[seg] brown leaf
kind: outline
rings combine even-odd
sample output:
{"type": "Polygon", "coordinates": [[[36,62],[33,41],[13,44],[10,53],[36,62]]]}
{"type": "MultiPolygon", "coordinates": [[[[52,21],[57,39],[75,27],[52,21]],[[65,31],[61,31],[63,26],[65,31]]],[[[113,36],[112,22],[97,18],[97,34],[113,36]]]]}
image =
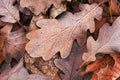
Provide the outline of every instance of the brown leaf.
{"type": "Polygon", "coordinates": [[[88,0],[88,3],[100,3],[104,1],[104,3],[102,4],[102,7],[103,7],[103,14],[104,16],[109,16],[110,14],[115,17],[115,16],[119,16],[120,15],[120,8],[119,7],[120,7],[120,3],[118,2],[118,0],[88,0]],[[111,12],[110,12],[110,9],[111,9],[111,12]],[[112,14],[111,13],[112,13],[112,14]]]}
{"type": "Polygon", "coordinates": [[[2,49],[3,53],[3,54],[6,58],[6,61],[10,62],[11,60],[11,58],[16,58],[14,59],[19,60],[22,56],[24,54],[25,50],[24,47],[25,49],[26,38],[25,37],[25,33],[23,29],[20,29],[16,31],[12,32],[11,31],[13,27],[12,24],[8,24],[1,29],[0,30],[1,37],[2,37],[4,42],[3,43],[2,49]]]}
{"type": "Polygon", "coordinates": [[[4,40],[2,36],[0,36],[0,52],[4,44],[4,40]]]}
{"type": "Polygon", "coordinates": [[[114,59],[112,58],[113,57],[108,54],[105,54],[99,53],[99,58],[98,58],[94,61],[91,63],[86,65],[86,67],[85,71],[81,72],[81,74],[85,74],[91,72],[97,73],[100,69],[104,68],[108,65],[112,66],[113,64],[114,66],[114,59]]]}
{"type": "Polygon", "coordinates": [[[25,7],[30,9],[35,15],[39,15],[41,12],[45,13],[49,7],[53,4],[56,8],[60,7],[61,1],[63,0],[48,0],[50,1],[46,0],[20,0],[20,5],[22,8],[26,8],[25,7]]]}
{"type": "Polygon", "coordinates": [[[95,54],[100,53],[100,52],[105,53],[117,51],[120,52],[120,43],[119,45],[120,41],[120,30],[119,32],[120,26],[119,27],[120,23],[120,17],[118,17],[114,22],[112,25],[113,26],[108,26],[110,25],[106,23],[100,30],[99,35],[97,41],[96,41],[90,36],[87,41],[87,44],[88,52],[84,53],[83,58],[85,61],[93,61],[97,58],[95,58],[95,54]]]}
{"type": "Polygon", "coordinates": [[[0,52],[0,66],[1,64],[5,59],[5,55],[4,57],[1,51],[0,52]]]}
{"type": "Polygon", "coordinates": [[[104,68],[100,69],[101,70],[97,73],[96,73],[98,77],[98,80],[115,80],[120,77],[120,59],[119,61],[120,57],[119,52],[118,54],[114,53],[110,53],[110,54],[113,58],[115,61],[114,66],[108,66],[104,68]]]}
{"type": "Polygon", "coordinates": [[[73,47],[71,53],[72,54],[68,55],[70,56],[64,59],[56,59],[54,62],[57,67],[62,71],[63,71],[63,72],[65,75],[63,79],[61,80],[87,80],[90,78],[86,76],[82,76],[78,73],[80,73],[80,70],[77,70],[79,65],[81,65],[79,64],[83,62],[82,58],[82,54],[85,50],[86,52],[86,46],[82,47],[83,48],[79,47],[78,46],[75,42],[73,45],[73,47]]]}
{"type": "Polygon", "coordinates": [[[118,0],[110,0],[110,5],[112,12],[113,15],[120,15],[120,2],[119,4],[118,0]]]}
{"type": "Polygon", "coordinates": [[[27,38],[30,39],[30,42],[27,43],[26,48],[27,52],[33,57],[38,57],[42,56],[44,60],[49,60],[54,55],[58,52],[60,51],[61,56],[62,58],[66,58],[69,54],[74,40],[79,36],[83,35],[82,33],[86,32],[88,28],[89,30],[90,28],[90,32],[94,32],[95,28],[94,19],[95,18],[99,20],[101,18],[102,8],[101,8],[97,6],[99,5],[95,4],[90,5],[86,4],[84,5],[80,5],[82,6],[81,9],[82,11],[78,13],[74,14],[74,15],[69,12],[64,13],[62,17],[57,20],[55,19],[47,19],[39,20],[37,23],[38,26],[42,28],[31,32],[27,34],[27,38]]]}
{"type": "Polygon", "coordinates": [[[19,21],[19,11],[16,6],[13,6],[13,3],[17,0],[0,0],[0,14],[2,17],[0,19],[1,20],[5,22],[15,23],[15,22],[19,21]]]}
{"type": "Polygon", "coordinates": [[[6,25],[6,23],[0,20],[0,29],[1,27],[6,25]]]}

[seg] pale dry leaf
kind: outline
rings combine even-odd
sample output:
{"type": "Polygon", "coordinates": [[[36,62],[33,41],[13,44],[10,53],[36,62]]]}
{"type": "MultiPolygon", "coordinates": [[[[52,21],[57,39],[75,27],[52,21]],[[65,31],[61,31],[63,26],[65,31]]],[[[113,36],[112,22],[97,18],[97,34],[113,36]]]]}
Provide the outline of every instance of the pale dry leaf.
{"type": "Polygon", "coordinates": [[[26,8],[25,7],[30,9],[35,15],[39,15],[41,12],[45,13],[49,7],[53,4],[56,8],[60,7],[61,1],[62,0],[20,0],[20,5],[22,8],[26,8]]]}
{"type": "Polygon", "coordinates": [[[23,66],[23,60],[21,59],[19,63],[15,66],[12,68],[10,68],[10,67],[2,72],[2,74],[0,74],[0,80],[24,80],[25,77],[29,75],[27,71],[23,66]]]}
{"type": "Polygon", "coordinates": [[[89,61],[94,61],[96,59],[95,56],[96,54],[102,52],[102,53],[107,52],[105,53],[117,51],[120,52],[120,30],[119,32],[120,26],[120,17],[118,17],[114,22],[111,27],[108,23],[107,25],[107,23],[103,25],[103,26],[100,30],[98,38],[96,41],[93,39],[94,38],[90,36],[87,41],[87,44],[88,52],[84,53],[83,58],[83,60],[85,60],[89,58],[90,58],[89,61]]]}
{"type": "Polygon", "coordinates": [[[33,16],[29,26],[29,31],[35,30],[39,28],[36,26],[36,22],[40,20],[40,19],[44,19],[46,17],[42,14],[41,14],[37,16],[33,16]]]}
{"type": "Polygon", "coordinates": [[[63,0],[66,1],[71,2],[73,0],[63,0]]]}
{"type": "Polygon", "coordinates": [[[13,68],[9,67],[9,68],[2,72],[2,74],[0,74],[0,80],[51,80],[49,76],[46,76],[34,74],[29,74],[27,70],[24,66],[23,61],[23,59],[21,59],[19,63],[15,66],[13,68]]]}
{"type": "Polygon", "coordinates": [[[19,21],[20,17],[19,19],[19,11],[16,6],[13,6],[13,3],[17,0],[0,0],[0,16],[2,16],[0,19],[1,20],[5,22],[15,23],[15,22],[19,21]]]}
{"type": "MultiPolygon", "coordinates": [[[[17,70],[13,73],[11,75],[7,80],[25,80],[26,76],[30,75],[29,74],[27,70],[27,68],[26,70],[23,66],[18,70],[17,70]]],[[[34,78],[34,80],[35,80],[35,79],[34,78]]]]}
{"type": "Polygon", "coordinates": [[[50,10],[50,18],[55,18],[62,13],[66,11],[67,7],[66,9],[66,4],[60,4],[62,5],[58,8],[52,7],[50,10]]]}
{"type": "Polygon", "coordinates": [[[82,7],[82,11],[77,13],[73,15],[72,13],[68,12],[64,13],[58,20],[54,19],[43,19],[38,21],[37,24],[37,25],[42,28],[31,32],[27,34],[27,38],[31,41],[27,43],[26,48],[27,52],[33,57],[40,57],[42,56],[44,60],[48,60],[52,58],[56,53],[60,51],[60,53],[62,58],[66,58],[69,54],[70,53],[73,42],[78,36],[83,35],[82,33],[88,31],[86,30],[90,29],[90,32],[94,32],[95,28],[94,18],[95,20],[95,18],[99,20],[100,18],[101,20],[102,8],[97,5],[98,4],[94,4],[90,5],[86,4],[85,5],[81,5],[82,7]]]}

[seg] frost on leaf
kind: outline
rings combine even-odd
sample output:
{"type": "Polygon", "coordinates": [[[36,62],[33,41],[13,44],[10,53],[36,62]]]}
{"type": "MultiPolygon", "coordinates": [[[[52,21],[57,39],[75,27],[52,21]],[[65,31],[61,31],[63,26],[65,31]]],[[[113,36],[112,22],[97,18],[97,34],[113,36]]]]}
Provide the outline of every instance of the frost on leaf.
{"type": "Polygon", "coordinates": [[[102,53],[100,52],[104,53],[113,52],[115,51],[120,52],[120,30],[119,32],[120,28],[120,17],[118,17],[112,25],[111,27],[110,25],[106,23],[100,30],[98,39],[97,40],[96,42],[93,38],[93,37],[90,36],[87,41],[87,45],[88,51],[87,53],[84,53],[83,58],[85,60],[89,58],[92,58],[88,60],[90,61],[94,61],[96,59],[95,56],[97,53],[102,53]]]}
{"type": "Polygon", "coordinates": [[[3,44],[1,48],[2,48],[3,54],[6,58],[6,61],[10,62],[11,60],[11,58],[16,58],[14,59],[19,60],[22,56],[24,54],[25,50],[24,47],[25,49],[26,38],[25,37],[25,33],[23,29],[22,28],[16,31],[12,32],[11,31],[13,27],[13,25],[12,24],[8,24],[1,29],[0,30],[0,37],[4,38],[3,39],[3,44]]]}
{"type": "Polygon", "coordinates": [[[48,8],[53,4],[56,8],[60,7],[61,3],[61,0],[20,0],[20,5],[22,8],[26,8],[25,7],[30,9],[35,15],[39,15],[41,12],[45,13],[48,8]]]}
{"type": "Polygon", "coordinates": [[[19,11],[16,6],[13,6],[13,3],[17,0],[0,0],[0,16],[2,16],[0,19],[1,20],[4,22],[7,22],[14,23],[18,21],[19,21],[19,11]]]}
{"type": "Polygon", "coordinates": [[[44,60],[48,60],[54,56],[57,52],[60,52],[62,58],[66,58],[69,54],[70,53],[73,42],[77,37],[83,35],[82,33],[86,32],[89,28],[90,30],[90,32],[94,32],[95,28],[94,20],[95,18],[99,20],[101,18],[102,8],[98,7],[98,5],[96,4],[88,5],[86,4],[81,6],[85,8],[80,9],[83,11],[77,13],[73,15],[72,13],[68,12],[64,13],[58,20],[54,19],[44,19],[40,20],[36,23],[41,29],[36,30],[31,32],[27,34],[27,38],[31,41],[27,43],[26,48],[27,52],[33,57],[40,57],[42,56],[44,60]]]}

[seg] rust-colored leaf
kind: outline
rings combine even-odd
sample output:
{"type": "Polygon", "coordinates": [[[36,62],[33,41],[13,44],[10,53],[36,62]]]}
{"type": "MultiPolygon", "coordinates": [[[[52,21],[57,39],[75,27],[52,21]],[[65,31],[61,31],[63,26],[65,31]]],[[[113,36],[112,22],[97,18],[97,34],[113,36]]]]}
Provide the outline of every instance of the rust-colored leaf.
{"type": "Polygon", "coordinates": [[[20,29],[16,31],[12,32],[11,31],[13,27],[12,24],[8,24],[1,29],[0,30],[0,34],[3,39],[3,44],[2,48],[3,54],[6,58],[6,61],[10,62],[11,60],[11,58],[16,58],[14,59],[19,60],[22,56],[24,54],[25,50],[24,47],[25,49],[26,38],[25,37],[25,33],[23,29],[20,29]]]}
{"type": "Polygon", "coordinates": [[[113,15],[120,15],[120,2],[119,4],[118,0],[110,0],[110,7],[113,15]]]}
{"type": "Polygon", "coordinates": [[[85,71],[81,72],[81,74],[85,74],[91,72],[97,73],[100,69],[104,68],[108,65],[113,66],[114,64],[114,59],[112,58],[113,57],[108,54],[104,54],[100,53],[96,56],[100,55],[99,56],[96,60],[91,63],[86,65],[86,67],[85,71]]]}
{"type": "Polygon", "coordinates": [[[106,66],[105,68],[101,68],[99,72],[97,73],[96,73],[98,77],[98,80],[115,80],[120,77],[120,59],[119,61],[120,57],[119,53],[115,54],[117,53],[110,53],[110,54],[113,58],[115,63],[114,64],[113,66],[106,66]]]}
{"type": "Polygon", "coordinates": [[[3,55],[1,51],[0,52],[0,64],[5,60],[5,56],[3,55]]]}

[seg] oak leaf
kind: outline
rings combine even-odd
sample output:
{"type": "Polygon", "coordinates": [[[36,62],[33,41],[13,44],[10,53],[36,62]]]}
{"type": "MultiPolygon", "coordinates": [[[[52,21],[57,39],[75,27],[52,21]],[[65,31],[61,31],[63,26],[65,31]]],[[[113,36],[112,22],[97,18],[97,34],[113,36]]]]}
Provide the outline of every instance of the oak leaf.
{"type": "Polygon", "coordinates": [[[98,4],[94,4],[90,5],[86,4],[84,5],[80,5],[82,6],[81,9],[82,11],[75,14],[73,14],[69,12],[64,13],[60,18],[56,20],[57,19],[44,19],[40,20],[36,23],[41,29],[36,30],[31,32],[27,34],[27,37],[30,41],[27,43],[26,48],[27,52],[33,57],[40,57],[42,56],[44,60],[49,60],[54,55],[58,52],[60,51],[61,56],[62,58],[66,58],[69,54],[70,53],[73,42],[77,37],[83,35],[83,33],[90,29],[90,32],[94,32],[95,28],[94,18],[95,20],[95,18],[99,20],[100,18],[101,20],[102,8],[97,5],[98,4]]]}
{"type": "Polygon", "coordinates": [[[6,60],[6,61],[10,62],[11,60],[11,58],[16,58],[14,59],[19,60],[22,56],[24,54],[25,50],[24,48],[25,48],[26,39],[25,35],[25,31],[21,28],[20,29],[13,32],[11,32],[11,31],[13,27],[13,25],[12,24],[8,24],[1,29],[0,30],[0,35],[3,39],[3,43],[2,47],[3,55],[5,56],[6,60]]]}
{"type": "Polygon", "coordinates": [[[95,73],[99,71],[100,69],[104,68],[108,65],[113,66],[114,63],[114,59],[112,58],[113,57],[108,54],[104,54],[100,53],[98,54],[97,53],[97,57],[99,55],[99,58],[98,58],[94,61],[93,62],[86,65],[86,67],[85,71],[81,72],[81,74],[85,74],[91,72],[95,73]]]}
{"type": "Polygon", "coordinates": [[[100,69],[101,70],[97,73],[96,73],[98,77],[98,80],[115,80],[120,77],[120,59],[119,61],[120,57],[119,53],[110,53],[110,54],[113,58],[115,63],[114,64],[113,66],[108,66],[104,68],[100,69]]]}
{"type": "Polygon", "coordinates": [[[93,39],[94,38],[90,36],[87,41],[87,44],[88,52],[84,53],[83,58],[82,56],[83,60],[93,61],[96,59],[95,56],[97,53],[103,53],[114,52],[115,51],[120,52],[120,30],[119,32],[120,26],[120,17],[118,17],[114,22],[111,27],[108,23],[107,25],[107,23],[103,25],[103,26],[100,30],[98,38],[96,41],[93,39]],[[88,59],[89,57],[89,60],[88,59]]]}
{"type": "Polygon", "coordinates": [[[41,12],[45,13],[48,8],[51,8],[49,7],[53,4],[56,8],[60,7],[61,1],[63,0],[48,0],[50,1],[46,0],[20,0],[20,5],[22,8],[26,8],[25,7],[30,9],[35,15],[39,15],[41,12]]]}
{"type": "MultiPolygon", "coordinates": [[[[62,71],[63,71],[64,75],[65,74],[62,80],[84,80],[85,78],[85,76],[82,76],[78,73],[80,73],[80,70],[77,70],[79,65],[81,65],[79,64],[83,62],[82,57],[83,52],[87,51],[86,50],[86,46],[81,47],[77,46],[79,45],[75,43],[77,42],[74,42],[71,53],[70,54],[67,58],[63,59],[55,59],[55,61],[54,62],[57,67],[62,71]]],[[[86,77],[87,79],[89,78],[87,77],[86,77]]]]}
{"type": "Polygon", "coordinates": [[[0,16],[2,16],[0,19],[1,20],[4,22],[7,22],[14,23],[18,21],[19,21],[19,11],[16,6],[13,6],[13,3],[17,0],[0,0],[0,16]]]}

